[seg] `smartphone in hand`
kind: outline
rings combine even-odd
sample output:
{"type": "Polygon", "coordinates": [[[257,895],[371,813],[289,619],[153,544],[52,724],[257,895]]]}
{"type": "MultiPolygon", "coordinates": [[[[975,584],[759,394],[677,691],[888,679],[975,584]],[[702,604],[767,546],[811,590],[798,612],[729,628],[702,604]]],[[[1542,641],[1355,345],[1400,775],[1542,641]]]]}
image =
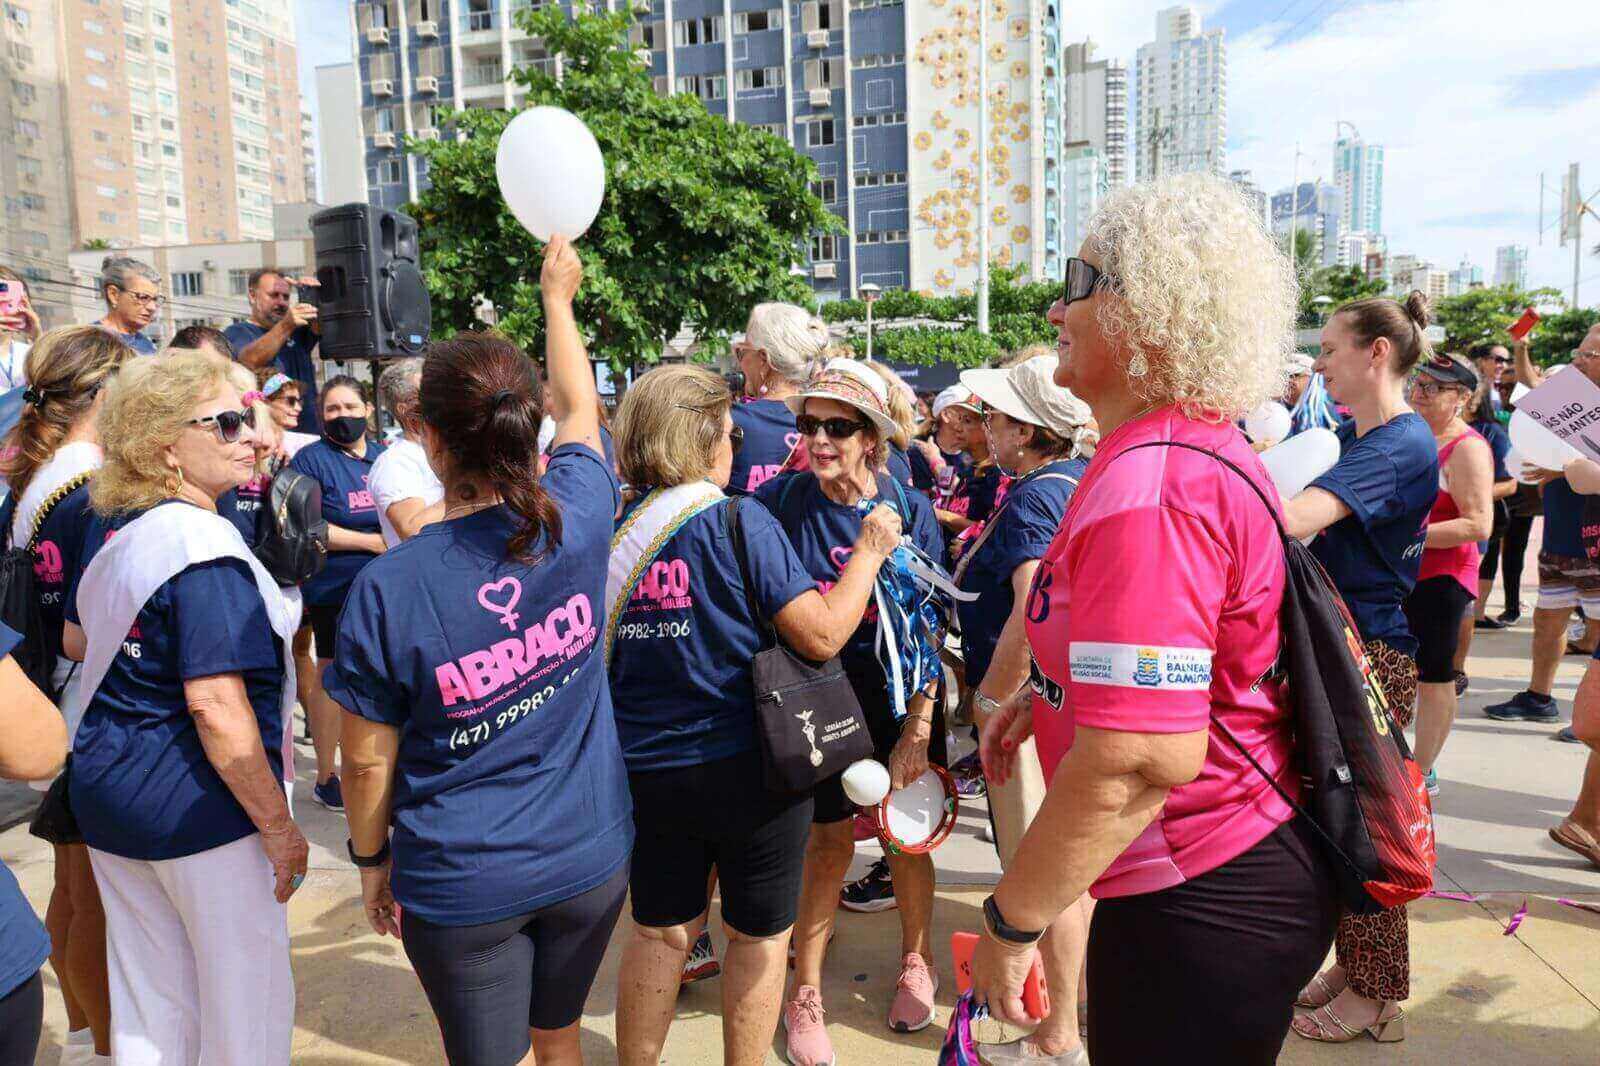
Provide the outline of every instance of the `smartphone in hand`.
{"type": "MultiPolygon", "coordinates": [[[[1032,957],[1030,969],[1024,985],[1022,997],[1024,1009],[1031,1018],[1043,1019],[1049,1015],[1050,1007],[1049,994],[1041,957],[1036,948],[1032,957]]],[[[967,932],[952,933],[951,947],[958,993],[970,991],[972,984],[972,961],[979,935],[967,932]]]]}

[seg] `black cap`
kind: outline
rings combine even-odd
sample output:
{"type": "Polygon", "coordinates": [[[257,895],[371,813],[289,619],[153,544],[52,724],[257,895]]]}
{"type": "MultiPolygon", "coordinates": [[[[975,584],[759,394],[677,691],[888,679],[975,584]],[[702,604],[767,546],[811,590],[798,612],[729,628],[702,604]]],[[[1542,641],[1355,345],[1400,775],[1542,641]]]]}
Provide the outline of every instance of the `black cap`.
{"type": "Polygon", "coordinates": [[[1441,354],[1434,356],[1420,366],[1420,372],[1442,383],[1460,386],[1470,391],[1477,388],[1478,380],[1473,370],[1447,355],[1441,354]]]}

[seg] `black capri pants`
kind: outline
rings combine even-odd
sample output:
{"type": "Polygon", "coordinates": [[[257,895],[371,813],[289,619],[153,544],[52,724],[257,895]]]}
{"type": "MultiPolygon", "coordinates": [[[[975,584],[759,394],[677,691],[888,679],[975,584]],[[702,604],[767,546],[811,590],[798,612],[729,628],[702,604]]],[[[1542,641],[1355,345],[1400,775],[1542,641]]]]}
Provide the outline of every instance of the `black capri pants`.
{"type": "MultiPolygon", "coordinates": [[[[892,702],[882,668],[874,663],[864,665],[859,669],[847,667],[848,677],[860,705],[874,745],[874,758],[887,767],[901,733],[901,723],[895,719],[892,702]]],[[[835,823],[854,816],[858,808],[843,792],[842,772],[819,783],[815,789],[813,822],[819,824],[835,823]]],[[[943,682],[934,701],[932,729],[928,747],[929,763],[948,767],[943,682]]]]}
{"type": "Polygon", "coordinates": [[[41,975],[37,972],[0,999],[0,1066],[33,1066],[41,1037],[44,1001],[41,975]]]}
{"type": "Polygon", "coordinates": [[[1402,605],[1411,632],[1418,642],[1416,657],[1418,668],[1418,681],[1422,683],[1453,683],[1455,675],[1454,659],[1459,643],[1461,621],[1477,597],[1470,593],[1452,576],[1435,576],[1417,583],[1402,605]]]}
{"type": "Polygon", "coordinates": [[[307,604],[304,608],[305,623],[311,627],[313,634],[314,654],[317,659],[333,659],[335,654],[337,627],[344,603],[343,599],[333,604],[317,605],[307,604]]]}
{"type": "Polygon", "coordinates": [[[780,795],[765,788],[761,755],[755,750],[700,765],[629,774],[636,832],[631,874],[631,912],[638,926],[664,928],[689,923],[707,910],[709,874],[716,866],[722,897],[722,916],[726,925],[750,938],[770,937],[791,927],[795,919],[805,850],[812,818],[812,794],[780,795]]]}
{"type": "Polygon", "coordinates": [[[557,1031],[578,1021],[618,918],[627,889],[628,873],[626,864],[601,885],[528,914],[472,926],[440,926],[407,912],[403,917],[402,943],[439,1023],[448,1062],[454,1066],[484,1066],[519,1063],[530,1048],[529,1028],[557,1031]]]}
{"type": "Polygon", "coordinates": [[[1243,855],[1190,881],[1157,892],[1100,900],[1093,915],[1087,951],[1088,1054],[1095,1066],[1149,1066],[1160,1063],[1192,1062],[1233,1066],[1272,1066],[1277,1060],[1292,1019],[1294,998],[1320,967],[1334,939],[1340,908],[1331,870],[1311,831],[1296,819],[1280,827],[1243,855]]]}

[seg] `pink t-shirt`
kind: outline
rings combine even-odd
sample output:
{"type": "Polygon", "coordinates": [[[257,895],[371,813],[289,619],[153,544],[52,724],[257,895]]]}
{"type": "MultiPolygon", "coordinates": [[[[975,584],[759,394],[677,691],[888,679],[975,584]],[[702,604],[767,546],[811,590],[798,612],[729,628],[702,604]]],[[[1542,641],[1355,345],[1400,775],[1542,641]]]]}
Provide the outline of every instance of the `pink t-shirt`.
{"type": "MultiPolygon", "coordinates": [[[[1077,726],[1133,733],[1181,733],[1207,729],[1214,714],[1293,797],[1300,783],[1292,765],[1291,719],[1280,681],[1271,678],[1280,645],[1279,613],[1285,585],[1284,557],[1277,526],[1259,498],[1234,472],[1210,457],[1180,448],[1127,449],[1149,441],[1176,440],[1218,453],[1245,470],[1273,501],[1277,493],[1259,460],[1235,426],[1196,420],[1169,406],[1124,425],[1102,442],[1035,576],[1027,607],[1027,634],[1033,655],[1034,723],[1039,755],[1048,780],[1072,745],[1077,726]]],[[[1205,763],[1197,779],[1170,792],[1161,814],[1095,882],[1090,892],[1098,898],[1150,893],[1194,878],[1244,853],[1292,816],[1292,811],[1219,731],[1212,729],[1205,763]]]]}

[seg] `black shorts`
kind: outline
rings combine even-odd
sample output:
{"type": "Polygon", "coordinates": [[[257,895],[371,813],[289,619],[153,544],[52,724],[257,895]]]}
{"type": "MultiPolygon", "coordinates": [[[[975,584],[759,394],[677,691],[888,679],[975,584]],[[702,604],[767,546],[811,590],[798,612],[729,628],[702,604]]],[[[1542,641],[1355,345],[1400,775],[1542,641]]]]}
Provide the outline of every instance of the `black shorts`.
{"type": "Polygon", "coordinates": [[[717,868],[724,924],[749,937],[769,937],[793,926],[813,808],[810,794],[780,795],[765,789],[760,752],[752,752],[691,767],[629,773],[636,831],[630,880],[632,917],[642,927],[661,928],[688,923],[706,911],[709,871],[717,868]]]}
{"type": "Polygon", "coordinates": [[[1437,576],[1418,582],[1402,605],[1412,634],[1418,642],[1416,657],[1419,683],[1445,683],[1454,681],[1454,658],[1459,642],[1461,620],[1476,599],[1454,577],[1437,576]]]}
{"type": "Polygon", "coordinates": [[[30,834],[56,846],[82,845],[85,841],[70,804],[69,779],[71,760],[70,754],[61,772],[51,784],[44,796],[29,827],[30,834]]]}
{"type": "MultiPolygon", "coordinates": [[[[892,704],[881,668],[873,666],[871,670],[850,671],[849,678],[862,709],[875,748],[874,757],[886,766],[902,732],[894,716],[892,704]]],[[[853,817],[858,807],[843,793],[842,772],[819,783],[814,792],[813,822],[817,824],[835,823],[853,817]]],[[[936,700],[929,747],[929,762],[941,766],[948,766],[942,682],[939,696],[936,700]]]]}
{"type": "Polygon", "coordinates": [[[520,1062],[530,1048],[529,1028],[557,1031],[578,1021],[620,913],[628,882],[626,865],[605,882],[578,895],[523,915],[474,926],[440,926],[406,912],[401,935],[404,947],[440,1025],[448,1062],[455,1066],[520,1062]]]}
{"type": "Polygon", "coordinates": [[[334,659],[337,628],[343,605],[343,600],[335,604],[319,605],[306,604],[304,610],[306,623],[311,627],[313,634],[315,657],[320,660],[329,660],[334,659]]]}

